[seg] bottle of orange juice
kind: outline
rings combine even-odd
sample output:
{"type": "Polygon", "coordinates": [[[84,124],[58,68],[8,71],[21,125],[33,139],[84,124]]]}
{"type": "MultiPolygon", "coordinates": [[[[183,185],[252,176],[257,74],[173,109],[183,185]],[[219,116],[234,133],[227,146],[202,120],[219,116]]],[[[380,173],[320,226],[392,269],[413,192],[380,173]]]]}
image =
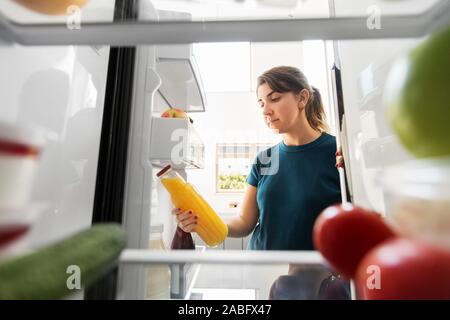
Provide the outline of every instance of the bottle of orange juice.
{"type": "Polygon", "coordinates": [[[225,239],[228,233],[228,227],[223,221],[203,198],[195,189],[194,186],[187,182],[176,172],[172,170],[171,165],[168,165],[156,174],[163,185],[171,195],[171,199],[175,207],[180,208],[182,211],[191,210],[198,216],[198,223],[194,230],[209,247],[214,247],[222,243],[225,239]]]}

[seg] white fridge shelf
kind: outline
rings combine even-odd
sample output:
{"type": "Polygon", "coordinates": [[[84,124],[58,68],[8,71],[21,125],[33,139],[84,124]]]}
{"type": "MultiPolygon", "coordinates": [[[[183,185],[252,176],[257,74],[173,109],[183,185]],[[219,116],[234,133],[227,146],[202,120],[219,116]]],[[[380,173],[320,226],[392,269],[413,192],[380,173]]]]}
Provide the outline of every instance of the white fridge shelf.
{"type": "Polygon", "coordinates": [[[202,252],[185,250],[180,250],[160,251],[140,249],[128,249],[123,251],[119,260],[121,264],[136,264],[140,265],[160,263],[161,264],[179,264],[192,263],[215,264],[270,264],[298,264],[306,266],[320,266],[325,264],[325,261],[319,252],[315,251],[255,251],[229,250],[225,251],[221,250],[207,250],[202,252]]]}
{"type": "Polygon", "coordinates": [[[130,46],[146,44],[174,44],[204,42],[245,41],[261,42],[270,41],[297,41],[314,39],[331,40],[361,39],[402,38],[415,38],[425,36],[435,29],[448,24],[450,16],[450,2],[446,0],[440,0],[424,12],[404,15],[399,14],[382,16],[382,27],[373,29],[367,26],[368,16],[364,14],[360,16],[307,18],[292,18],[287,15],[282,19],[242,19],[191,21],[174,21],[130,20],[114,22],[103,21],[82,23],[80,28],[76,30],[68,28],[66,23],[56,22],[49,22],[27,23],[14,21],[0,9],[0,43],[18,43],[22,45],[97,45],[130,46]]]}
{"type": "Polygon", "coordinates": [[[156,117],[152,119],[151,148],[150,152],[152,164],[157,167],[163,167],[169,164],[174,168],[179,169],[200,168],[204,168],[204,145],[200,137],[194,128],[187,119],[181,118],[160,118],[156,117]]]}

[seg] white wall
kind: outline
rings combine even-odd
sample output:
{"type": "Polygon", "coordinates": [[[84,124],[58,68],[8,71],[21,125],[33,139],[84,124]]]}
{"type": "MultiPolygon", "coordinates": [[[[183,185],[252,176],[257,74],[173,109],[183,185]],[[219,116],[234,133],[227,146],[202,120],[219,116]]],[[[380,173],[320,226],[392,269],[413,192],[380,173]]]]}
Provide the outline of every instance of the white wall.
{"type": "Polygon", "coordinates": [[[0,119],[12,123],[37,125],[47,130],[49,139],[40,161],[34,185],[30,206],[44,204],[45,208],[33,228],[29,239],[31,246],[38,246],[65,236],[91,224],[101,126],[102,121],[109,48],[105,47],[97,51],[90,47],[28,47],[14,46],[0,48],[0,102],[0,119]]]}

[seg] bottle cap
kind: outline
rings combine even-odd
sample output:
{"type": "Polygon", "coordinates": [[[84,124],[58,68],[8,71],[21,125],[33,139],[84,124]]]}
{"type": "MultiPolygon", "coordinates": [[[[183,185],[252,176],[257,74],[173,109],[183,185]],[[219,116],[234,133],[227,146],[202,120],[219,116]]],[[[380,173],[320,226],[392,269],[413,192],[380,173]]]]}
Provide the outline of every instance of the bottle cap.
{"type": "Polygon", "coordinates": [[[157,175],[157,177],[159,177],[169,170],[170,168],[171,170],[171,165],[169,165],[171,164],[167,165],[155,175],[157,175]]]}

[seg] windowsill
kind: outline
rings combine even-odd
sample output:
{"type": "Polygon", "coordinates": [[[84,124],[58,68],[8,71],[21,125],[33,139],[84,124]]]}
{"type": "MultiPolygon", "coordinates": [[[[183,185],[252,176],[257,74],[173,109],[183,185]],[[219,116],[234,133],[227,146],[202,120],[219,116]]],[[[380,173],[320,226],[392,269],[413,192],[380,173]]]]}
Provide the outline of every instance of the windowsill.
{"type": "Polygon", "coordinates": [[[246,192],[244,191],[236,191],[234,192],[215,192],[214,194],[218,196],[222,196],[223,194],[223,196],[232,195],[242,195],[246,192]]]}
{"type": "Polygon", "coordinates": [[[219,214],[221,218],[225,219],[232,218],[238,214],[239,214],[239,210],[234,210],[236,211],[218,211],[218,215],[219,214]]]}

